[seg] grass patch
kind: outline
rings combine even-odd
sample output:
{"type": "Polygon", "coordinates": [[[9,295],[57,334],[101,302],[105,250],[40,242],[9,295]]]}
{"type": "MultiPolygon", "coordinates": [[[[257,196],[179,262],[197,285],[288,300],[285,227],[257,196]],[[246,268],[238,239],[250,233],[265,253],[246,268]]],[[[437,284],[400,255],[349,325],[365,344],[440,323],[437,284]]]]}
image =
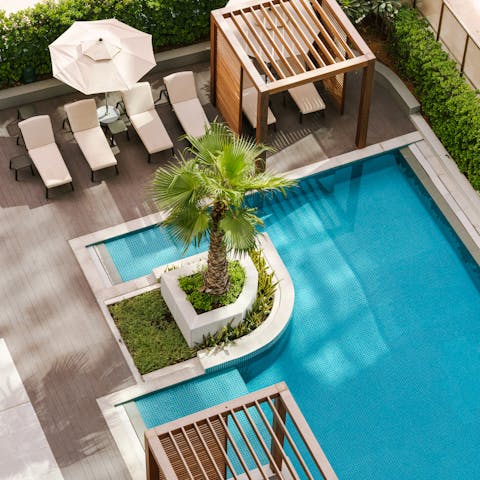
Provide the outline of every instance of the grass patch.
{"type": "Polygon", "coordinates": [[[228,263],[228,272],[230,276],[230,289],[223,295],[214,295],[199,291],[203,284],[203,272],[199,272],[189,276],[183,277],[179,279],[179,284],[183,291],[187,294],[187,298],[194,308],[197,314],[205,313],[214,309],[234,303],[242,291],[245,281],[245,271],[238,261],[232,261],[228,263]]]}
{"type": "Polygon", "coordinates": [[[153,290],[109,306],[109,310],[134,361],[139,371],[142,375],[157,369],[183,361],[194,357],[199,349],[228,344],[238,338],[249,333],[259,326],[268,316],[272,309],[276,284],[264,258],[260,251],[252,251],[250,256],[258,271],[258,290],[256,299],[244,321],[235,327],[228,325],[215,334],[205,338],[203,344],[193,348],[189,348],[168,309],[158,289],[153,290]]]}
{"type": "Polygon", "coordinates": [[[195,357],[197,349],[189,348],[168,309],[160,293],[159,288],[109,306],[109,310],[119,330],[124,342],[132,356],[136,366],[142,375],[158,369],[195,357]]]}

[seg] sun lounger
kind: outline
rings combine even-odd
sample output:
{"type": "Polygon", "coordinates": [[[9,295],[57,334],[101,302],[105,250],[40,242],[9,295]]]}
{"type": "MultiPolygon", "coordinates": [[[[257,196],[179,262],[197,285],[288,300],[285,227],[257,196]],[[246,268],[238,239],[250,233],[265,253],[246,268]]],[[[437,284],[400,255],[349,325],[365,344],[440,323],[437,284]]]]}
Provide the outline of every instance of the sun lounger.
{"type": "Polygon", "coordinates": [[[98,170],[114,166],[118,175],[118,168],[117,161],[101,128],[98,120],[95,101],[92,99],[85,99],[64,106],[73,135],[90,167],[91,171],[91,180],[94,181],[94,172],[98,170]]]}
{"type": "Polygon", "coordinates": [[[192,71],[178,72],[163,78],[166,87],[170,103],[184,131],[189,135],[196,138],[203,136],[209,124],[209,121],[198,98],[195,85],[194,76],[192,71]]]}
{"type": "MultiPolygon", "coordinates": [[[[255,87],[248,87],[243,90],[242,95],[242,110],[243,112],[254,129],[256,129],[257,125],[257,109],[258,93],[255,87]]],[[[273,113],[270,108],[268,108],[267,125],[274,125],[275,129],[276,119],[273,113]]]]}
{"type": "Polygon", "coordinates": [[[72,191],[74,189],[72,179],[67,167],[55,141],[51,121],[49,115],[38,115],[22,121],[18,124],[22,134],[28,152],[45,186],[46,199],[49,194],[49,189],[66,184],[70,184],[72,191]]]}
{"type": "MultiPolygon", "coordinates": [[[[309,83],[288,89],[290,95],[296,104],[300,112],[300,124],[303,120],[303,115],[320,111],[324,111],[326,107],[325,103],[313,83],[309,83]]],[[[302,71],[295,62],[291,61],[292,67],[299,73],[302,71]]],[[[305,65],[303,58],[297,57],[298,61],[305,65]]]]}
{"type": "Polygon", "coordinates": [[[173,149],[173,144],[155,108],[150,85],[148,82],[139,82],[130,89],[122,92],[121,93],[126,112],[132,124],[143,143],[148,153],[148,161],[150,162],[152,154],[169,149],[173,149]]]}

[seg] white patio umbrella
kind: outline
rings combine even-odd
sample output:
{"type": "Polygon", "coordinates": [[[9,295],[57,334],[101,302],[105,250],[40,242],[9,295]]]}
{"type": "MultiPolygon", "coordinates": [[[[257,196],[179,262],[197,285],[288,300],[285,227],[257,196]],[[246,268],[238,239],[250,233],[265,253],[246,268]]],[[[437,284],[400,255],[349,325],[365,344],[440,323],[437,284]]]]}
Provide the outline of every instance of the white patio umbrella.
{"type": "Polygon", "coordinates": [[[106,104],[99,113],[99,117],[108,116],[109,112],[107,92],[127,90],[132,86],[156,64],[153,52],[151,35],[138,30],[115,19],[93,21],[77,21],[49,46],[52,64],[53,76],[85,94],[106,93],[106,104]]]}

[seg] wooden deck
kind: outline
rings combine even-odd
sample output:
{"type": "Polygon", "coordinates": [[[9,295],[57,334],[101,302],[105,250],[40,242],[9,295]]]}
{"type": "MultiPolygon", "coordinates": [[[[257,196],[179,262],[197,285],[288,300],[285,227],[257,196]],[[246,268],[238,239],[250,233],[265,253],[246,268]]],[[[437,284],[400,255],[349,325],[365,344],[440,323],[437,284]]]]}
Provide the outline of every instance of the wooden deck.
{"type": "MultiPolygon", "coordinates": [[[[2,306],[0,313],[0,337],[5,339],[65,479],[118,479],[129,478],[127,470],[97,406],[96,398],[133,384],[134,380],[100,311],[68,244],[69,239],[150,213],[150,203],[146,200],[145,185],[158,165],[169,160],[168,152],[156,155],[152,164],[148,164],[145,150],[132,130],[130,143],[123,135],[118,138],[120,153],[118,159],[120,174],[108,171],[98,173],[98,182],[91,183],[88,167],[71,135],[61,129],[63,115],[62,106],[75,98],[82,98],[81,93],[37,103],[38,112],[51,114],[56,137],[75,184],[75,192],[70,192],[68,188],[53,191],[50,200],[45,200],[43,184],[38,176],[32,177],[28,170],[19,172],[19,181],[15,182],[13,172],[8,169],[9,159],[24,151],[15,144],[16,126],[16,109],[0,111],[0,229],[2,273],[0,283],[2,306]]],[[[318,160],[354,149],[355,115],[358,104],[358,77],[350,75],[346,114],[341,118],[328,104],[325,118],[317,114],[305,117],[303,124],[298,124],[298,115],[292,101],[283,107],[281,97],[274,98],[273,109],[278,121],[278,133],[269,132],[270,143],[280,149],[312,133],[318,149],[318,160]]],[[[376,83],[372,107],[368,144],[374,143],[413,131],[414,127],[385,89],[376,83]]],[[[159,106],[159,111],[172,138],[177,138],[182,132],[167,104],[159,106]]],[[[154,88],[158,90],[163,73],[149,78],[154,88]]],[[[204,75],[208,65],[197,65],[193,68],[204,75]]],[[[209,119],[215,118],[215,109],[207,104],[209,119]]],[[[185,147],[184,142],[177,142],[177,147],[185,147]]],[[[297,167],[303,159],[295,159],[297,167]]]]}

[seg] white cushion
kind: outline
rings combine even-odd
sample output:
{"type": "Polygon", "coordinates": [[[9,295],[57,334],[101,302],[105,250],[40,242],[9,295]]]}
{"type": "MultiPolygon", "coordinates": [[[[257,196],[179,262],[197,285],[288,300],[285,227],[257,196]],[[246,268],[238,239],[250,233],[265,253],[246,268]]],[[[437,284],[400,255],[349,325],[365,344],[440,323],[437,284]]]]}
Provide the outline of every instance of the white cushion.
{"type": "Polygon", "coordinates": [[[194,75],[192,71],[186,71],[182,72],[177,72],[163,78],[168,94],[171,105],[181,102],[193,99],[198,97],[195,86],[194,75]]]}
{"type": "Polygon", "coordinates": [[[21,122],[18,125],[21,131],[27,150],[34,149],[46,145],[51,144],[55,142],[51,121],[49,115],[40,115],[32,117],[21,122]]]}
{"type": "Polygon", "coordinates": [[[101,128],[99,126],[91,129],[74,132],[74,137],[80,148],[92,171],[94,171],[112,166],[117,165],[117,161],[114,156],[106,138],[101,128]]]}
{"type": "Polygon", "coordinates": [[[173,144],[158,114],[155,110],[149,110],[144,112],[133,115],[130,115],[131,122],[149,153],[151,154],[168,149],[173,148],[173,144]]]}
{"type": "Polygon", "coordinates": [[[173,109],[185,132],[192,137],[198,138],[204,135],[209,123],[209,121],[197,97],[193,99],[173,104],[173,109]]]}
{"type": "Polygon", "coordinates": [[[72,178],[68,170],[60,152],[56,144],[51,142],[50,144],[29,150],[29,154],[44,183],[47,188],[50,188],[65,184],[72,182],[72,178]]]}
{"type": "MultiPolygon", "coordinates": [[[[255,87],[251,87],[244,90],[242,94],[242,109],[249,122],[250,122],[253,128],[256,128],[257,124],[257,103],[258,95],[257,91],[255,87]]],[[[270,108],[268,108],[267,125],[270,125],[276,123],[276,119],[273,113],[270,108]]]]}
{"type": "Polygon", "coordinates": [[[292,97],[302,114],[306,114],[318,111],[324,110],[326,107],[324,102],[313,83],[309,83],[289,89],[287,90],[292,97]]]}
{"type": "Polygon", "coordinates": [[[150,110],[154,110],[154,103],[150,85],[148,82],[139,82],[129,89],[121,92],[122,97],[127,113],[129,117],[150,110]]]}
{"type": "Polygon", "coordinates": [[[72,131],[77,132],[90,129],[99,126],[96,108],[96,103],[92,98],[71,103],[64,106],[72,131]]]}

